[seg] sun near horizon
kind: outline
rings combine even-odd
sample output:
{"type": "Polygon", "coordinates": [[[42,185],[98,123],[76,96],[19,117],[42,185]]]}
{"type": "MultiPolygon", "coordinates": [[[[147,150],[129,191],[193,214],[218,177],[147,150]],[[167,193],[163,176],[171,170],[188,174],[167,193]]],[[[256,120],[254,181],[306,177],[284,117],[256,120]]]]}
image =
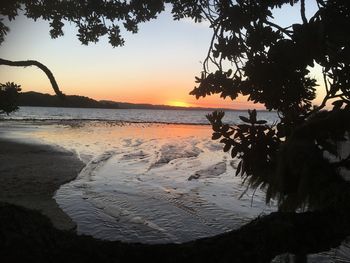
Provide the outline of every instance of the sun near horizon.
{"type": "Polygon", "coordinates": [[[180,107],[193,107],[193,105],[189,103],[182,101],[168,101],[166,104],[166,105],[180,107]]]}

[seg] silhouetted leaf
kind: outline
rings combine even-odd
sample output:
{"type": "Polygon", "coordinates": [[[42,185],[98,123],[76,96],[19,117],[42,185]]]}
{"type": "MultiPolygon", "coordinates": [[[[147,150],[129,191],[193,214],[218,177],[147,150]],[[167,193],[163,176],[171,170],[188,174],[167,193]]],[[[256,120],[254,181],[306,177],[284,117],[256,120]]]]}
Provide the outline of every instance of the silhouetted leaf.
{"type": "Polygon", "coordinates": [[[231,157],[234,158],[237,156],[238,152],[236,147],[235,145],[232,149],[231,153],[231,157]]]}
{"type": "Polygon", "coordinates": [[[263,125],[261,124],[265,124],[268,122],[264,120],[259,120],[255,122],[257,123],[255,124],[263,125]]]}
{"type": "Polygon", "coordinates": [[[250,119],[248,119],[248,118],[243,116],[239,116],[239,117],[243,122],[250,123],[250,119]]]}
{"type": "Polygon", "coordinates": [[[231,146],[231,144],[230,143],[226,143],[223,150],[224,152],[228,152],[230,150],[231,146]]]}
{"type": "Polygon", "coordinates": [[[212,138],[214,140],[216,140],[220,138],[221,137],[221,133],[215,133],[217,132],[213,133],[212,138]]]}
{"type": "Polygon", "coordinates": [[[340,100],[336,100],[338,101],[335,101],[331,104],[334,106],[333,109],[334,110],[340,109],[344,103],[344,101],[340,100]]]}
{"type": "Polygon", "coordinates": [[[228,131],[229,130],[229,126],[230,125],[226,124],[222,126],[221,132],[224,133],[228,131]]]}

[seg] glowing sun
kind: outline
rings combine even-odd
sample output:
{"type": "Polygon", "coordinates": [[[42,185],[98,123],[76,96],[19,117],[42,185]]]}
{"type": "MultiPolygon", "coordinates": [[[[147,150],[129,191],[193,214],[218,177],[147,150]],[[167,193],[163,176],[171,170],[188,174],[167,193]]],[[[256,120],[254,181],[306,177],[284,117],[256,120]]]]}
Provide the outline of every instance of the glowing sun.
{"type": "Polygon", "coordinates": [[[188,103],[181,101],[171,101],[167,104],[171,106],[182,107],[188,107],[192,106],[188,103]]]}

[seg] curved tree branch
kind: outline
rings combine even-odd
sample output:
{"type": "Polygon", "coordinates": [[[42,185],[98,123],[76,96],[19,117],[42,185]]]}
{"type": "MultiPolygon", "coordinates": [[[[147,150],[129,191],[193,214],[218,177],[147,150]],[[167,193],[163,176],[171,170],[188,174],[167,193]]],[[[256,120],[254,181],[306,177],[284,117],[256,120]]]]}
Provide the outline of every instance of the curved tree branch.
{"type": "Polygon", "coordinates": [[[46,66],[39,62],[34,60],[18,61],[13,61],[2,59],[0,57],[0,65],[15,66],[20,67],[35,66],[42,70],[47,76],[49,79],[53,89],[58,96],[62,98],[64,97],[64,95],[61,91],[55,79],[53,74],[46,66]]]}
{"type": "Polygon", "coordinates": [[[301,14],[302,20],[305,25],[307,22],[308,22],[305,14],[305,0],[301,0],[301,12],[300,10],[301,14]]]}

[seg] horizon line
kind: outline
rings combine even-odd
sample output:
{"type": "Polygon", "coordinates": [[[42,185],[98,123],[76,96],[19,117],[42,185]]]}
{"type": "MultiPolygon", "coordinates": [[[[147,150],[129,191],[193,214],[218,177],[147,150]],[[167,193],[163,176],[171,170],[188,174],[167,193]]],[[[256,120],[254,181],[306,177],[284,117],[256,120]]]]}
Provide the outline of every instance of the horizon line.
{"type": "MultiPolygon", "coordinates": [[[[117,103],[123,104],[140,105],[147,105],[157,107],[157,106],[162,107],[166,107],[174,109],[193,110],[197,109],[200,110],[220,110],[239,111],[246,111],[254,109],[255,108],[244,108],[242,109],[223,107],[199,106],[178,106],[166,104],[155,104],[143,102],[137,102],[119,101],[104,99],[99,100],[97,99],[82,95],[70,94],[63,94],[66,96],[72,96],[83,97],[94,100],[98,102],[117,103]]],[[[47,95],[52,96],[57,96],[56,94],[44,93],[31,90],[31,91],[20,92],[20,94],[27,93],[35,93],[47,95]]],[[[268,111],[270,110],[264,109],[255,109],[258,111],[268,111]]]]}

